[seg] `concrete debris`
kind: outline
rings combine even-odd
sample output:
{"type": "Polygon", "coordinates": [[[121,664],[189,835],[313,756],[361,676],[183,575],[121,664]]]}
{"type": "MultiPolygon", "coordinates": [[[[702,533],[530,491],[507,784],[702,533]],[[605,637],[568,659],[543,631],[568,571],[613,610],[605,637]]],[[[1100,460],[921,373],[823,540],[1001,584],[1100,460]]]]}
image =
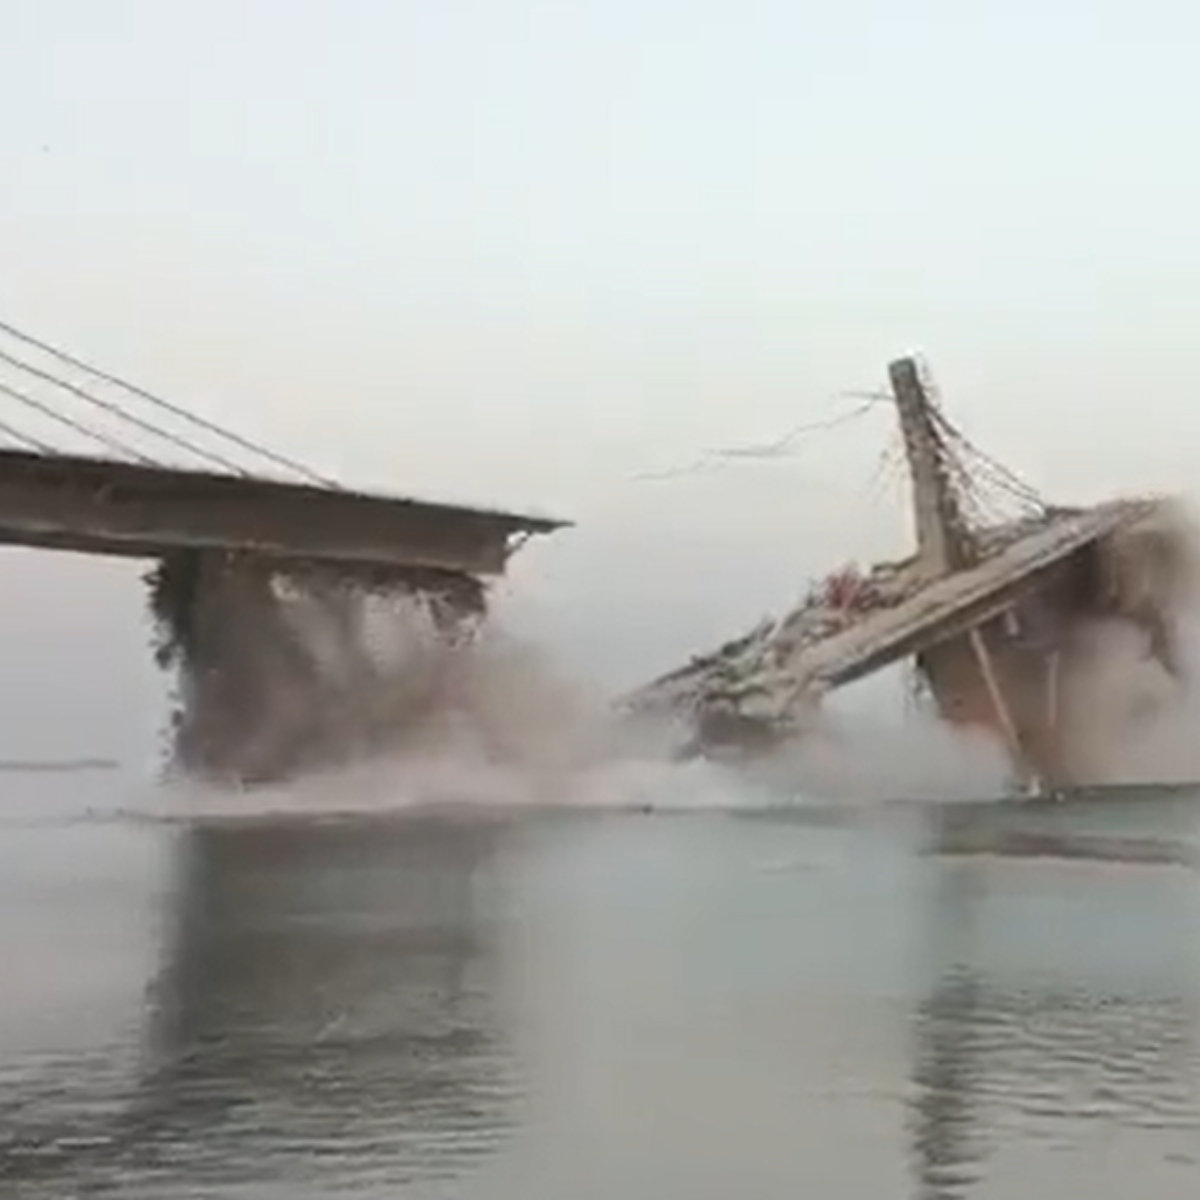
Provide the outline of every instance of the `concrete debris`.
{"type": "MultiPolygon", "coordinates": [[[[735,707],[742,715],[788,728],[796,722],[792,709],[809,689],[812,701],[831,686],[839,686],[895,659],[888,649],[897,642],[896,657],[903,656],[910,635],[924,642],[924,628],[909,629],[913,621],[936,626],[928,634],[929,645],[938,640],[943,622],[965,604],[979,600],[977,583],[990,590],[1018,581],[1028,557],[1030,569],[1041,569],[1042,534],[1072,533],[1066,548],[1074,548],[1082,515],[1084,535],[1099,535],[1107,525],[1144,516],[1142,507],[1085,513],[1066,510],[1034,520],[1024,519],[981,531],[982,560],[974,570],[930,583],[922,574],[917,558],[881,564],[863,570],[854,565],[842,567],[812,585],[800,605],[780,618],[764,620],[748,634],[700,657],[628,697],[625,704],[634,711],[689,713],[700,718],[735,707]],[[857,660],[866,658],[868,665],[862,670],[857,660]],[[889,661],[874,663],[879,654],[889,661]],[[883,613],[894,619],[878,620],[883,613]]],[[[1051,552],[1062,549],[1052,541],[1051,552]]]]}
{"type": "Polygon", "coordinates": [[[1018,481],[1009,490],[1022,501],[1018,516],[986,523],[966,517],[979,498],[967,490],[971,474],[956,457],[966,443],[928,396],[911,359],[890,367],[913,484],[918,551],[907,559],[868,567],[846,564],[811,585],[797,607],[627,696],[622,707],[641,720],[661,721],[681,731],[680,755],[758,755],[812,731],[827,692],[908,657],[914,659],[943,720],[987,729],[1003,742],[1022,788],[1078,783],[1082,761],[1076,751],[1087,708],[1069,686],[1083,666],[1084,630],[1098,622],[1119,620],[1141,631],[1149,654],[1171,675],[1182,670],[1173,632],[1181,595],[1196,579],[1190,529],[1172,504],[1158,500],[1120,500],[1087,508],[1060,508],[1037,500],[1018,481]]]}

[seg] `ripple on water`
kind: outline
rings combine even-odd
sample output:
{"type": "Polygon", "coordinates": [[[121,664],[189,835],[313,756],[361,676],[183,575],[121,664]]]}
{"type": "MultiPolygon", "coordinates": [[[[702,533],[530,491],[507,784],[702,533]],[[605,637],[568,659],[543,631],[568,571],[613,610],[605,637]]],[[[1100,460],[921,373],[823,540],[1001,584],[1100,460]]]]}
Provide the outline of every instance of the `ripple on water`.
{"type": "MultiPolygon", "coordinates": [[[[1195,1195],[1198,1129],[1196,1003],[1186,939],[1194,899],[1174,871],[1082,875],[1045,862],[1016,873],[989,863],[938,865],[879,834],[701,816],[578,818],[543,827],[461,820],[214,823],[155,832],[170,859],[166,885],[148,856],[121,848],[144,833],[109,829],[55,843],[67,858],[0,874],[0,936],[25,965],[53,959],[40,994],[45,1021],[26,1003],[22,1038],[0,1039],[0,1192],[37,1200],[91,1194],[307,1200],[309,1196],[551,1198],[727,1195],[725,1166],[757,1197],[840,1194],[856,1180],[883,1181],[859,1193],[1016,1200],[1029,1195],[1195,1195]],[[548,1162],[561,1166],[557,1191],[547,1181],[548,1162]]],[[[2,855],[42,854],[57,833],[13,833],[2,855]]],[[[13,990],[0,992],[0,1014],[13,1013],[13,990]]]]}

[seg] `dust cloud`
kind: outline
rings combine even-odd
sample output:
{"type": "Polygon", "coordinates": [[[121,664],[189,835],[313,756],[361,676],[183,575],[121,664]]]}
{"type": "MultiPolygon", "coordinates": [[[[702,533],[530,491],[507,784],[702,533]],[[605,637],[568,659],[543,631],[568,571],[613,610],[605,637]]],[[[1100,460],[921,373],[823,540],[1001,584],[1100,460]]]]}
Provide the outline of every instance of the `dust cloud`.
{"type": "Polygon", "coordinates": [[[1179,505],[1163,506],[1161,518],[1148,529],[1116,541],[1109,550],[1110,568],[1117,581],[1123,608],[1134,620],[1094,620],[1082,623],[1073,636],[1069,670],[1062,681],[1063,738],[1069,753],[1090,781],[1098,783],[1173,783],[1200,779],[1200,531],[1191,512],[1179,505]]]}
{"type": "Polygon", "coordinates": [[[1147,658],[1137,632],[1117,623],[1098,623],[1086,630],[1086,652],[1069,682],[1072,697],[1063,707],[1078,714],[1069,731],[1073,754],[1095,782],[1113,784],[1186,782],[1200,778],[1200,614],[1182,619],[1178,642],[1182,669],[1180,679],[1171,678],[1156,662],[1147,658]]]}
{"type": "Polygon", "coordinates": [[[170,790],[190,815],[251,816],[278,812],[328,814],[459,807],[475,814],[531,805],[615,809],[717,809],[828,801],[869,803],[901,798],[994,796],[1000,791],[1006,768],[1001,748],[986,739],[950,729],[926,714],[906,713],[898,720],[831,714],[805,742],[752,766],[677,760],[671,754],[675,741],[618,716],[609,698],[580,679],[567,677],[541,648],[489,623],[459,646],[408,635],[390,650],[393,679],[403,681],[404,705],[392,694],[389,709],[398,718],[385,742],[364,753],[289,780],[245,791],[181,780],[170,790]]]}
{"type": "MultiPolygon", "coordinates": [[[[254,803],[225,783],[176,783],[190,809],[246,811],[282,807],[315,811],[463,806],[729,807],[805,802],[882,803],[890,800],[993,798],[1005,792],[1011,767],[995,735],[948,726],[927,709],[906,703],[902,689],[870,711],[849,712],[830,702],[802,741],[747,765],[675,761],[669,739],[618,714],[611,700],[586,680],[568,676],[536,642],[513,636],[495,619],[458,622],[451,637],[423,604],[362,599],[348,625],[345,603],[331,608],[298,591],[272,600],[273,658],[260,659],[271,640],[263,634],[261,588],[252,620],[226,658],[244,668],[252,648],[259,654],[257,712],[239,708],[236,726],[256,726],[289,743],[327,751],[314,765],[254,789],[254,803]]],[[[1120,619],[1082,621],[1071,633],[1070,667],[1062,679],[1063,736],[1091,782],[1174,782],[1200,778],[1200,543],[1194,525],[1177,514],[1156,535],[1113,552],[1133,606],[1151,604],[1166,617],[1173,649],[1166,663],[1152,652],[1146,626],[1120,619]]],[[[223,699],[209,707],[227,717],[230,703],[223,699]]],[[[242,617],[251,611],[239,596],[242,617]]]]}

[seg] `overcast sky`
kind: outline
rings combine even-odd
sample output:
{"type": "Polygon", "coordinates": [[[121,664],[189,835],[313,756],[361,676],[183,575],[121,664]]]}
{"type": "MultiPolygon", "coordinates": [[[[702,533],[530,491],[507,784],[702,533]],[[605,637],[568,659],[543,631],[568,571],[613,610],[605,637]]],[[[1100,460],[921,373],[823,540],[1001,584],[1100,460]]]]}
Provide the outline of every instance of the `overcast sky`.
{"type": "MultiPolygon", "coordinates": [[[[852,407],[838,391],[880,386],[889,357],[915,349],[928,355],[953,414],[989,449],[1064,501],[1130,488],[1192,490],[1200,468],[1200,357],[1192,347],[1200,313],[1200,172],[1195,157],[1200,11],[1180,0],[1016,0],[1012,2],[721,0],[5,0],[0,70],[0,315],[355,483],[560,511],[580,526],[527,556],[513,580],[522,610],[569,659],[628,681],[791,600],[810,570],[900,546],[900,493],[870,484],[891,429],[886,410],[808,440],[793,459],[660,483],[636,482],[638,473],[686,465],[705,447],[764,440],[852,407]]],[[[2,754],[59,745],[88,752],[145,740],[156,682],[142,652],[135,573],[124,567],[21,554],[5,557],[2,754]]]]}

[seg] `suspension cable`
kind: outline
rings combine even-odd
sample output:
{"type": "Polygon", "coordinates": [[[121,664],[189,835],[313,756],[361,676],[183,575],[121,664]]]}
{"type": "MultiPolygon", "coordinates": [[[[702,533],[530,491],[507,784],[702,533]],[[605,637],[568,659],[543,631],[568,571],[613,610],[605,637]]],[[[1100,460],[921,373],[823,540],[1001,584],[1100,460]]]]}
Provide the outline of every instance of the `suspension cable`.
{"type": "MultiPolygon", "coordinates": [[[[77,396],[84,401],[117,417],[192,454],[242,476],[250,474],[247,470],[221,455],[197,446],[186,438],[163,429],[148,421],[129,413],[120,405],[97,396],[78,386],[5,351],[0,349],[0,359],[30,375],[77,396]]],[[[156,462],[140,454],[143,461],[156,462]]]]}
{"type": "MultiPolygon", "coordinates": [[[[59,411],[52,406],[5,383],[0,381],[0,392],[55,421],[101,444],[121,455],[132,457],[149,466],[161,466],[157,461],[123,442],[95,429],[59,411]]],[[[51,445],[41,444],[39,448],[48,453],[57,454],[62,452],[51,445]]]]}
{"type": "Polygon", "coordinates": [[[292,459],[111,373],[106,372],[46,342],[36,338],[0,320],[0,331],[24,343],[51,355],[67,365],[82,371],[103,382],[120,388],[160,409],[189,422],[196,427],[223,438],[229,442],[299,474],[316,483],[331,487],[340,486],[297,461],[292,459]]]}

